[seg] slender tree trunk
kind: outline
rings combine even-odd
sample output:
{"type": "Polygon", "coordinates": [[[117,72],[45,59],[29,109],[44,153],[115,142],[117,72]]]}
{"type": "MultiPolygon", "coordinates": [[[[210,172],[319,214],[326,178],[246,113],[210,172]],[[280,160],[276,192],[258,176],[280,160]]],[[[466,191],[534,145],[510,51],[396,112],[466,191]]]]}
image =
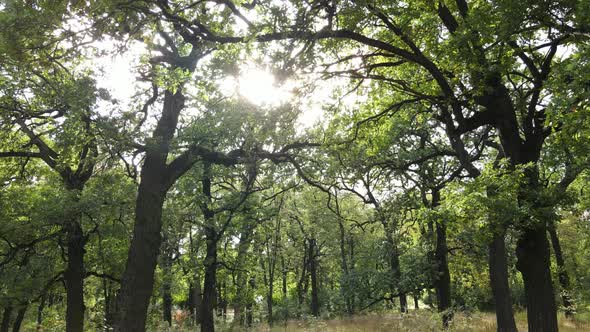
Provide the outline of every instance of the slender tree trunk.
{"type": "Polygon", "coordinates": [[[498,232],[494,231],[493,238],[489,246],[489,266],[490,282],[495,304],[497,327],[497,332],[517,332],[516,324],[514,318],[511,295],[508,280],[508,274],[505,243],[504,239],[505,235],[504,231],[498,232]]]}
{"type": "MultiPolygon", "coordinates": [[[[350,273],[354,275],[355,267],[355,245],[354,238],[351,233],[349,237],[349,239],[350,261],[349,259],[350,264],[349,269],[350,267],[350,273]]],[[[354,314],[356,310],[356,292],[352,291],[350,296],[351,300],[351,313],[354,314]]]]}
{"type": "Polygon", "coordinates": [[[309,251],[310,255],[309,260],[310,267],[311,287],[311,312],[313,316],[318,317],[320,313],[319,296],[317,269],[317,260],[318,256],[316,240],[311,238],[309,241],[309,251]]]}
{"type": "Polygon", "coordinates": [[[64,276],[66,287],[67,298],[66,317],[66,332],[83,332],[84,328],[84,313],[85,309],[84,300],[84,280],[85,276],[84,261],[84,251],[85,241],[82,229],[80,223],[75,219],[70,221],[66,227],[67,247],[67,267],[64,276]]]}
{"type": "Polygon", "coordinates": [[[287,280],[288,272],[284,257],[282,253],[281,254],[281,263],[282,289],[282,302],[284,310],[284,317],[285,322],[287,321],[289,314],[288,303],[287,284],[287,280]]]}
{"type": "Polygon", "coordinates": [[[267,320],[270,326],[273,322],[273,299],[272,295],[274,291],[273,288],[273,284],[272,280],[271,280],[268,287],[267,302],[268,313],[267,320]]]}
{"type": "Polygon", "coordinates": [[[244,311],[245,305],[249,302],[248,293],[249,293],[247,285],[248,281],[248,273],[244,270],[247,254],[250,248],[252,232],[254,228],[249,223],[244,226],[240,236],[240,241],[238,245],[238,251],[236,259],[236,268],[237,272],[236,279],[236,298],[234,302],[234,324],[238,324],[244,326],[246,322],[245,320],[244,311]]]}
{"type": "MultiPolygon", "coordinates": [[[[396,246],[393,239],[390,234],[388,241],[390,242],[391,249],[390,252],[390,267],[393,278],[399,283],[401,280],[401,274],[399,258],[399,254],[396,246]]],[[[401,289],[401,287],[397,287],[394,285],[392,285],[392,291],[395,292],[396,287],[399,293],[400,307],[400,313],[406,313],[408,309],[407,301],[407,297],[405,293],[401,289]]]]}
{"type": "Polygon", "coordinates": [[[308,246],[306,242],[304,248],[305,251],[301,268],[301,274],[298,281],[296,289],[297,291],[297,298],[298,308],[297,316],[301,315],[301,308],[303,304],[305,295],[307,291],[307,286],[305,285],[308,281],[308,276],[307,272],[308,266],[308,246]]]}
{"type": "Polygon", "coordinates": [[[353,311],[352,306],[351,295],[353,294],[352,290],[350,286],[348,261],[347,256],[346,239],[346,235],[343,222],[339,217],[338,221],[339,229],[339,239],[341,262],[341,285],[340,289],[342,295],[345,300],[346,312],[348,315],[352,315],[353,311]]]}
{"type": "Polygon", "coordinates": [[[517,267],[522,275],[524,283],[527,302],[527,308],[528,330],[531,332],[551,332],[558,331],[555,302],[552,281],[549,267],[550,265],[550,256],[549,245],[546,234],[546,227],[542,226],[537,226],[536,228],[524,230],[517,242],[517,267]]]}
{"type": "Polygon", "coordinates": [[[4,308],[1,325],[0,326],[0,332],[9,332],[9,329],[11,317],[13,309],[11,306],[9,306],[4,308]]]}
{"type": "MultiPolygon", "coordinates": [[[[173,326],[172,325],[172,305],[171,284],[172,280],[171,279],[171,273],[170,266],[166,264],[164,267],[164,279],[162,285],[162,295],[163,307],[162,305],[163,313],[163,319],[167,322],[169,327],[173,326]]],[[[164,258],[167,259],[169,258],[164,258]]]]}
{"type": "Polygon", "coordinates": [[[104,316],[105,322],[105,331],[111,331],[114,324],[115,312],[115,304],[116,306],[115,299],[116,301],[115,295],[113,291],[113,288],[110,281],[103,279],[103,289],[105,300],[104,316]]]}
{"type": "Polygon", "coordinates": [[[217,235],[212,226],[207,226],[205,230],[206,234],[206,256],[204,262],[205,269],[203,293],[203,297],[201,307],[201,316],[200,314],[201,328],[201,332],[214,332],[215,327],[214,324],[214,312],[216,296],[216,281],[217,259],[217,235]]]}
{"type": "Polygon", "coordinates": [[[27,305],[20,307],[17,313],[17,315],[13,324],[13,328],[12,331],[15,332],[19,332],[20,330],[20,328],[24,319],[25,314],[28,307],[28,305],[27,305]]]}
{"type": "Polygon", "coordinates": [[[559,239],[555,228],[555,224],[553,222],[549,225],[548,232],[549,232],[552,245],[558,269],[558,278],[561,288],[561,296],[563,304],[565,311],[565,316],[568,318],[573,318],[575,311],[575,304],[573,299],[571,296],[571,289],[569,276],[565,266],[565,262],[562,251],[559,239]]]}
{"type": "Polygon", "coordinates": [[[165,232],[163,236],[160,259],[160,266],[162,270],[161,297],[162,295],[162,314],[163,320],[167,322],[170,328],[172,325],[172,297],[171,293],[172,283],[172,271],[173,257],[172,257],[174,248],[166,232],[165,232]]]}
{"type": "Polygon", "coordinates": [[[37,310],[37,316],[36,318],[37,328],[35,329],[40,330],[41,328],[41,326],[43,318],[43,312],[45,305],[46,297],[45,293],[41,298],[37,310]]]}
{"type": "Polygon", "coordinates": [[[251,327],[253,323],[253,313],[252,302],[248,302],[248,303],[246,306],[246,325],[247,327],[251,327]]]}
{"type": "Polygon", "coordinates": [[[415,310],[419,310],[419,303],[418,296],[414,294],[413,297],[415,310]]]}

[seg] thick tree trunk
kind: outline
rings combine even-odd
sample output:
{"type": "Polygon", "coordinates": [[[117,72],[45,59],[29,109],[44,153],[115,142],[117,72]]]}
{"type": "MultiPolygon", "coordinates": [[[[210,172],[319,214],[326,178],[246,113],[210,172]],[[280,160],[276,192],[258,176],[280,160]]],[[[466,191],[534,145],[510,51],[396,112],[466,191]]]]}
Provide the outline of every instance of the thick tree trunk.
{"type": "Polygon", "coordinates": [[[313,316],[318,317],[320,313],[319,296],[319,292],[317,270],[317,260],[318,256],[316,240],[312,238],[309,242],[309,249],[310,257],[309,257],[311,284],[311,312],[313,316]]]}
{"type": "Polygon", "coordinates": [[[3,311],[2,321],[0,325],[0,332],[9,332],[9,329],[11,317],[13,309],[12,307],[8,306],[9,307],[5,307],[3,311]]]}
{"type": "Polygon", "coordinates": [[[214,229],[210,226],[205,228],[206,236],[206,256],[204,262],[205,269],[203,293],[200,318],[202,332],[214,332],[215,327],[214,324],[214,312],[216,296],[216,281],[217,259],[217,236],[214,229]]]}
{"type": "Polygon", "coordinates": [[[546,227],[542,226],[537,226],[536,228],[523,230],[517,242],[517,267],[522,275],[524,283],[527,302],[528,331],[532,332],[554,332],[558,331],[556,312],[556,308],[550,270],[550,253],[546,233],[546,227]]]}
{"type": "MultiPolygon", "coordinates": [[[[180,87],[176,92],[166,91],[164,97],[162,115],[157,124],[141,170],[141,179],[136,200],[134,230],[121,283],[121,287],[118,299],[118,318],[115,332],[136,332],[145,330],[145,325],[150,298],[153,292],[154,274],[161,243],[162,215],[163,204],[168,189],[180,174],[176,174],[173,179],[166,162],[170,147],[170,142],[174,135],[180,112],[184,106],[184,98],[180,87]]],[[[194,70],[193,63],[188,71],[194,70]]]]}
{"type": "Polygon", "coordinates": [[[417,295],[413,295],[414,304],[415,310],[419,310],[419,302],[418,297],[417,295]]]}
{"type": "Polygon", "coordinates": [[[512,305],[512,300],[508,280],[508,274],[504,236],[504,231],[500,232],[494,232],[492,241],[489,246],[489,266],[490,282],[495,304],[497,327],[497,332],[517,332],[512,305]]]}
{"type": "Polygon", "coordinates": [[[452,318],[452,312],[450,312],[451,304],[451,299],[450,274],[448,266],[448,250],[446,236],[446,227],[444,221],[436,223],[436,236],[437,234],[436,242],[435,257],[437,264],[437,279],[435,282],[437,299],[438,311],[442,313],[443,315],[442,319],[443,327],[447,328],[452,318]]]}
{"type": "MultiPolygon", "coordinates": [[[[453,314],[451,310],[451,280],[448,265],[448,251],[446,231],[446,221],[442,220],[436,222],[435,229],[432,229],[433,225],[429,225],[431,235],[434,231],[436,235],[434,258],[436,265],[436,273],[434,283],[437,301],[437,308],[440,313],[442,313],[442,326],[446,329],[453,317],[453,314]]],[[[439,206],[441,198],[439,190],[432,190],[432,196],[430,208],[434,209],[439,206]]]]}
{"type": "Polygon", "coordinates": [[[85,310],[84,299],[84,280],[85,276],[84,259],[84,251],[85,241],[82,229],[80,223],[75,219],[70,221],[66,227],[67,247],[67,267],[64,275],[67,297],[66,320],[66,332],[83,332],[84,328],[84,314],[85,310]]]}
{"type": "Polygon", "coordinates": [[[12,331],[15,332],[19,332],[20,330],[20,328],[24,319],[25,314],[28,307],[28,305],[25,305],[18,310],[17,315],[13,324],[13,328],[12,331]]]}
{"type": "MultiPolygon", "coordinates": [[[[125,271],[123,275],[118,301],[118,313],[119,317],[115,331],[120,332],[144,332],[150,298],[153,290],[154,273],[161,241],[161,219],[164,194],[157,183],[154,183],[153,178],[148,175],[142,177],[135,210],[136,216],[133,239],[129,251],[125,271]]],[[[145,165],[142,173],[150,174],[149,170],[145,165]]]]}
{"type": "Polygon", "coordinates": [[[193,317],[194,323],[195,325],[200,324],[201,319],[200,321],[202,302],[202,295],[203,297],[200,276],[196,275],[195,278],[193,286],[192,295],[193,293],[193,303],[191,309],[191,310],[193,317]]]}
{"type": "Polygon", "coordinates": [[[573,299],[571,296],[571,289],[569,276],[566,269],[565,265],[565,261],[563,255],[560,243],[555,227],[554,223],[551,223],[548,229],[558,269],[558,278],[561,288],[561,296],[563,304],[565,311],[565,316],[568,318],[573,318],[575,311],[575,304],[573,299]]]}

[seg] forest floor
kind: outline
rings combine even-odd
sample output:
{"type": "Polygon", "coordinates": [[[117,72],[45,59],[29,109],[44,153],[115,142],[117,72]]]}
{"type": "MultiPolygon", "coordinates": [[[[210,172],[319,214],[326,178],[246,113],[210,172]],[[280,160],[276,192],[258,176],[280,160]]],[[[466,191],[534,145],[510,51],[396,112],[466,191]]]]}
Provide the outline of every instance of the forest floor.
{"type": "MultiPolygon", "coordinates": [[[[441,331],[439,315],[426,310],[411,312],[403,316],[396,313],[386,313],[362,315],[347,318],[320,320],[322,319],[306,320],[291,320],[287,322],[276,323],[273,327],[261,324],[246,331],[259,332],[318,332],[322,331],[339,332],[378,331],[441,331]]],[[[462,313],[457,313],[449,331],[458,331],[496,332],[495,316],[493,313],[475,313],[467,315],[462,313]]],[[[579,318],[574,320],[567,320],[560,314],[559,321],[559,328],[561,332],[580,331],[590,331],[590,315],[583,315],[579,318]]],[[[526,314],[523,312],[515,314],[519,331],[527,331],[526,314]]],[[[224,328],[220,326],[219,331],[233,331],[230,327],[224,328]]]]}

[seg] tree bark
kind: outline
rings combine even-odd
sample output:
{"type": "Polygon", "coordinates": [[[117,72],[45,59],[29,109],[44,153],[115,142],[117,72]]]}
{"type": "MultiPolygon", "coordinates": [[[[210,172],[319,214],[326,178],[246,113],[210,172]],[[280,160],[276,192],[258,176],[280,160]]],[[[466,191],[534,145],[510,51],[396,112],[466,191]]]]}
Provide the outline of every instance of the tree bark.
{"type": "MultiPolygon", "coordinates": [[[[134,230],[121,283],[121,287],[118,299],[118,320],[115,328],[115,332],[135,332],[144,331],[149,301],[153,291],[154,275],[161,243],[162,215],[162,209],[166,194],[169,188],[181,174],[172,174],[166,163],[170,148],[170,144],[176,130],[179,115],[184,106],[184,97],[180,86],[175,94],[167,90],[164,96],[162,115],[157,124],[146,152],[145,158],[141,171],[141,179],[136,200],[134,230]]],[[[189,68],[183,68],[192,72],[197,59],[189,68]]],[[[196,52],[193,48],[191,55],[196,52]]]]}
{"type": "Polygon", "coordinates": [[[84,299],[84,280],[85,276],[84,259],[84,251],[85,241],[82,229],[79,221],[75,219],[68,222],[66,227],[67,247],[67,267],[64,275],[67,297],[66,320],[66,332],[83,332],[84,328],[84,314],[85,310],[84,299]]]}
{"type": "Polygon", "coordinates": [[[200,278],[198,275],[194,277],[193,285],[189,291],[191,292],[192,296],[192,300],[190,308],[194,323],[196,325],[200,324],[200,319],[202,303],[202,290],[200,278]]]}
{"type": "Polygon", "coordinates": [[[318,263],[317,261],[319,253],[317,251],[317,245],[315,239],[309,239],[309,251],[310,257],[309,257],[311,284],[311,312],[314,317],[319,317],[320,312],[319,295],[318,278],[317,273],[318,263]]]}
{"type": "Polygon", "coordinates": [[[438,311],[443,314],[442,321],[444,329],[448,327],[454,315],[450,312],[451,304],[451,299],[450,274],[448,266],[448,250],[446,236],[446,227],[443,220],[440,222],[436,223],[436,231],[437,237],[435,253],[435,257],[437,264],[437,279],[435,282],[437,299],[438,311]]]}
{"type": "Polygon", "coordinates": [[[11,306],[7,306],[9,307],[5,307],[3,311],[2,321],[0,325],[0,332],[9,332],[9,329],[11,317],[13,309],[11,306]]]}
{"type": "Polygon", "coordinates": [[[399,254],[393,238],[391,234],[387,236],[390,247],[390,261],[389,263],[393,279],[398,284],[391,286],[393,294],[397,291],[399,295],[400,305],[400,313],[406,313],[408,309],[407,304],[407,297],[399,285],[401,278],[401,272],[400,267],[399,254]]]}
{"type": "Polygon", "coordinates": [[[174,245],[169,237],[168,231],[164,231],[160,259],[160,266],[162,270],[161,297],[162,297],[162,316],[164,321],[167,322],[170,328],[172,325],[172,298],[171,291],[173,279],[172,270],[174,245]]]}
{"type": "Polygon", "coordinates": [[[149,302],[153,289],[154,273],[161,241],[161,219],[164,196],[160,184],[157,180],[158,172],[146,160],[142,172],[142,178],[136,203],[134,233],[128,255],[125,271],[123,275],[118,301],[118,311],[119,317],[115,331],[120,332],[144,332],[149,302]]]}
{"type": "Polygon", "coordinates": [[[206,240],[206,256],[204,262],[205,269],[203,293],[200,318],[201,324],[201,332],[214,332],[215,328],[214,323],[214,312],[216,296],[216,281],[217,259],[217,235],[212,226],[205,226],[206,240]]]}
{"type": "MultiPolygon", "coordinates": [[[[435,282],[435,287],[436,291],[438,311],[442,313],[442,319],[443,327],[447,328],[454,315],[450,312],[451,305],[451,280],[448,265],[448,250],[446,232],[446,224],[444,220],[440,220],[439,222],[436,222],[435,230],[436,234],[435,254],[436,268],[437,274],[435,282]]],[[[437,190],[433,190],[431,207],[434,208],[440,204],[440,192],[437,190]]]]}
{"type": "Polygon", "coordinates": [[[556,308],[550,271],[550,257],[549,246],[546,234],[546,228],[543,224],[536,227],[524,230],[518,239],[516,252],[517,256],[517,267],[521,273],[523,278],[527,303],[527,310],[528,330],[531,332],[554,332],[558,331],[556,315],[556,308]]]}
{"type": "Polygon", "coordinates": [[[36,329],[40,331],[43,317],[43,312],[45,305],[46,298],[46,294],[45,294],[41,296],[40,302],[37,309],[37,315],[36,319],[37,327],[36,329]]]}
{"type": "Polygon", "coordinates": [[[565,311],[565,316],[568,318],[573,318],[575,311],[575,303],[571,295],[571,288],[569,276],[566,269],[565,262],[559,239],[555,228],[555,224],[553,222],[549,225],[548,232],[549,232],[552,245],[558,269],[558,278],[561,288],[561,295],[562,301],[565,311]]]}
{"type": "Polygon", "coordinates": [[[505,243],[504,239],[505,235],[504,231],[500,232],[494,231],[492,241],[489,246],[489,267],[490,283],[495,304],[497,327],[497,332],[517,332],[516,324],[514,318],[511,295],[508,280],[508,274],[505,243]]]}
{"type": "Polygon", "coordinates": [[[163,273],[165,274],[162,286],[162,297],[163,307],[162,305],[163,313],[163,319],[167,322],[169,327],[173,326],[172,325],[172,306],[171,283],[171,278],[170,273],[171,275],[170,267],[165,264],[163,273]]]}
{"type": "Polygon", "coordinates": [[[348,256],[346,245],[346,235],[343,222],[340,217],[338,218],[339,232],[339,239],[341,262],[341,269],[342,273],[340,290],[341,288],[341,294],[345,301],[346,308],[346,312],[349,316],[353,314],[351,295],[353,295],[353,292],[350,286],[350,282],[348,262],[347,256],[348,256]]]}
{"type": "Polygon", "coordinates": [[[13,328],[12,331],[15,332],[19,332],[20,330],[20,328],[24,319],[25,314],[28,307],[28,305],[24,305],[26,306],[23,306],[18,310],[17,315],[13,324],[13,328]]]}
{"type": "MultiPolygon", "coordinates": [[[[523,124],[525,139],[522,138],[517,115],[518,110],[513,103],[508,89],[503,85],[500,73],[496,72],[491,72],[485,83],[485,94],[476,101],[490,111],[494,118],[493,125],[498,131],[503,152],[513,166],[525,166],[524,171],[526,183],[520,186],[518,198],[519,204],[535,210],[543,207],[538,193],[540,192],[539,173],[537,163],[540,159],[542,147],[546,136],[544,131],[548,129],[538,122],[537,116],[531,119],[534,123],[529,122],[523,124]]],[[[527,318],[529,331],[542,332],[550,332],[557,331],[557,315],[550,269],[550,253],[546,234],[547,228],[544,220],[538,221],[530,215],[518,223],[517,228],[520,232],[516,250],[517,266],[523,277],[527,302],[527,318]]],[[[529,105],[536,108],[538,105],[529,105]]]]}
{"type": "Polygon", "coordinates": [[[236,299],[234,303],[234,323],[244,326],[246,322],[245,320],[244,309],[246,305],[250,300],[248,296],[249,291],[247,286],[248,280],[248,273],[244,269],[246,260],[246,256],[250,248],[251,240],[251,236],[254,228],[247,222],[242,231],[240,237],[240,241],[238,245],[238,252],[236,258],[236,268],[237,272],[236,281],[236,299]]]}

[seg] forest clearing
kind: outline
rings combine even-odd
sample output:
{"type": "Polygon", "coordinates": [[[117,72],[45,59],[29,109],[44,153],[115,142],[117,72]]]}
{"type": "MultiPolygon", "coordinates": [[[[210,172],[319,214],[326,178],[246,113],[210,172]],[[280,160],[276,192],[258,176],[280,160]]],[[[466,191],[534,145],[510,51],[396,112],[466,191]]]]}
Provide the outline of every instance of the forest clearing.
{"type": "Polygon", "coordinates": [[[96,332],[195,331],[465,331],[534,332],[589,331],[590,313],[590,0],[0,0],[0,332],[37,331],[96,332]]]}

